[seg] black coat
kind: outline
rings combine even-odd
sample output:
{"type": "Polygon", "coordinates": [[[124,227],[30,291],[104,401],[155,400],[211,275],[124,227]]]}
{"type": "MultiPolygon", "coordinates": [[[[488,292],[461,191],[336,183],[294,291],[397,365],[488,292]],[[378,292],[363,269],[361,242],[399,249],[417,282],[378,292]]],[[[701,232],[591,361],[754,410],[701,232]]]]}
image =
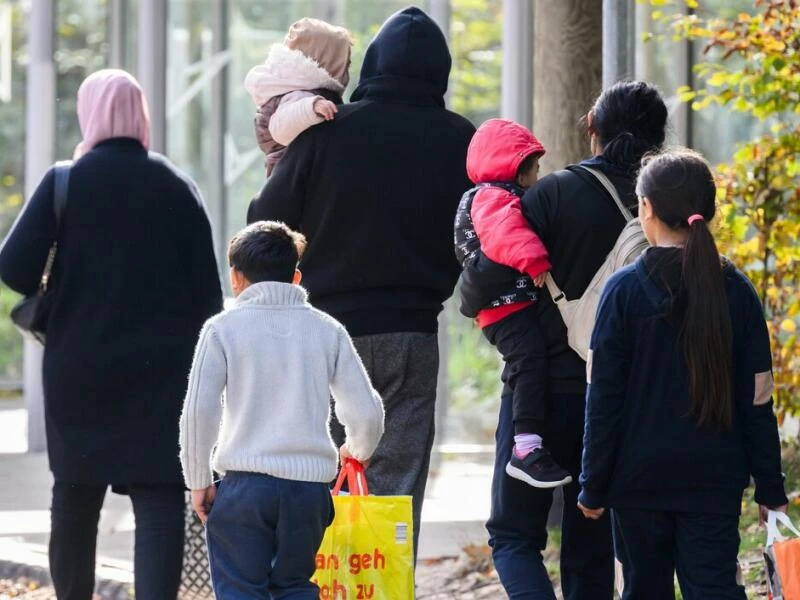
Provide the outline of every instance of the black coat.
{"type": "Polygon", "coordinates": [[[310,128],[293,141],[260,194],[249,206],[248,221],[275,219],[303,232],[310,241],[300,266],[311,303],[335,317],[355,336],[407,331],[435,332],[443,301],[451,295],[461,269],[453,252],[453,221],[461,195],[472,186],[466,172],[466,151],[475,129],[467,120],[445,109],[443,99],[451,62],[445,39],[435,23],[417,8],[409,8],[389,18],[367,50],[360,81],[352,97],[353,103],[342,106],[333,121],[310,128]]]}
{"type": "MultiPolygon", "coordinates": [[[[48,450],[51,470],[58,481],[114,485],[182,483],[178,454],[178,421],[195,343],[204,320],[221,309],[222,296],[208,219],[196,186],[161,155],[146,152],[136,139],[116,138],[102,142],[72,165],[51,285],[55,286],[54,306],[48,324],[43,373],[48,450]]],[[[52,198],[53,170],[46,174],[0,250],[0,278],[10,287],[25,295],[35,293],[56,228],[52,198]]]]}

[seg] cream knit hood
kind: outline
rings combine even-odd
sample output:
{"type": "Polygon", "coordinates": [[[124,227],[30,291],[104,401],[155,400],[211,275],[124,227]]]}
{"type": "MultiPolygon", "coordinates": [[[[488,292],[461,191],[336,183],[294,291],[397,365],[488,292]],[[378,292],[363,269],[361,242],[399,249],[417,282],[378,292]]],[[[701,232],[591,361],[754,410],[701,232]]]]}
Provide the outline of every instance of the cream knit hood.
{"type": "Polygon", "coordinates": [[[352,39],[347,29],[332,26],[320,20],[304,18],[292,25],[283,44],[276,44],[271,47],[265,62],[252,68],[248,73],[244,85],[258,107],[271,98],[299,90],[328,89],[341,95],[349,82],[350,49],[352,44],[352,39]]]}

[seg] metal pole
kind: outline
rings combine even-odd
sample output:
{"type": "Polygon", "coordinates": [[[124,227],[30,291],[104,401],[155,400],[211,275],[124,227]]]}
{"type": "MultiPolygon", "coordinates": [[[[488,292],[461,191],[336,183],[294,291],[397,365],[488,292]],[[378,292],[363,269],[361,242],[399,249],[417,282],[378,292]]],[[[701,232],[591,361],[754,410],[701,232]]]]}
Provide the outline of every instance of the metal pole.
{"type": "Polygon", "coordinates": [[[654,77],[655,67],[655,58],[656,43],[653,41],[642,41],[642,35],[653,31],[654,25],[652,18],[653,7],[649,4],[643,4],[637,3],[635,10],[636,31],[635,32],[635,77],[638,79],[651,81],[654,77]]]}
{"type": "MultiPolygon", "coordinates": [[[[31,3],[28,49],[30,58],[27,70],[27,79],[25,160],[25,197],[30,198],[44,174],[54,161],[55,131],[55,109],[56,87],[53,57],[55,13],[53,0],[39,0],[31,3]]],[[[46,447],[44,419],[44,397],[42,385],[42,348],[36,343],[26,339],[24,347],[24,364],[23,371],[25,404],[28,412],[28,452],[44,451],[46,447]]]]}
{"type": "Polygon", "coordinates": [[[501,93],[501,115],[531,128],[533,117],[533,9],[531,0],[503,0],[502,72],[501,93]]]}
{"type": "Polygon", "coordinates": [[[138,63],[137,67],[139,80],[145,91],[149,106],[151,125],[151,149],[163,153],[166,149],[166,109],[167,7],[167,0],[139,0],[138,53],[138,63]]]}
{"type": "MultiPolygon", "coordinates": [[[[216,252],[221,274],[226,272],[225,253],[228,224],[227,190],[225,174],[226,165],[225,156],[225,138],[227,129],[228,103],[228,67],[226,63],[219,71],[211,82],[211,105],[209,129],[211,147],[215,150],[210,153],[209,186],[208,206],[213,226],[216,252]]],[[[224,0],[214,0],[212,19],[212,55],[217,56],[228,49],[228,2],[224,0]]]]}
{"type": "MultiPolygon", "coordinates": [[[[428,0],[428,12],[430,17],[439,26],[443,33],[449,45],[450,37],[450,29],[451,13],[450,0],[428,0]]],[[[449,86],[445,96],[445,103],[449,105],[449,100],[451,92],[449,86]]]]}
{"type": "MultiPolygon", "coordinates": [[[[437,379],[436,400],[434,448],[438,447],[442,438],[449,400],[448,377],[448,366],[449,348],[448,331],[450,318],[448,307],[454,300],[451,298],[446,302],[438,320],[438,337],[439,363],[437,379]]],[[[428,0],[427,7],[429,16],[435,21],[442,31],[449,45],[450,39],[450,23],[451,17],[450,0],[428,0]]],[[[435,452],[432,456],[432,470],[436,471],[440,454],[435,452]]],[[[445,98],[445,103],[449,104],[450,89],[448,88],[445,98]]]]}
{"type": "MultiPolygon", "coordinates": [[[[695,41],[688,39],[681,43],[685,53],[684,58],[684,73],[685,81],[678,85],[687,85],[693,88],[695,83],[694,72],[695,41]]],[[[694,145],[695,114],[690,105],[684,102],[682,108],[685,113],[685,120],[684,139],[682,143],[690,147],[694,145]]],[[[694,13],[695,9],[687,6],[686,10],[690,15],[694,13]]]]}
{"type": "Polygon", "coordinates": [[[633,77],[635,69],[635,50],[634,46],[635,26],[635,9],[632,0],[603,0],[602,55],[603,74],[602,78],[603,88],[609,87],[617,81],[633,77]]]}
{"type": "Polygon", "coordinates": [[[428,5],[429,16],[434,20],[441,29],[445,36],[445,38],[449,40],[450,13],[450,0],[429,0],[428,5]]]}
{"type": "Polygon", "coordinates": [[[109,7],[109,37],[110,47],[109,66],[122,69],[125,68],[125,54],[127,35],[126,23],[127,19],[128,0],[111,0],[109,7]]]}

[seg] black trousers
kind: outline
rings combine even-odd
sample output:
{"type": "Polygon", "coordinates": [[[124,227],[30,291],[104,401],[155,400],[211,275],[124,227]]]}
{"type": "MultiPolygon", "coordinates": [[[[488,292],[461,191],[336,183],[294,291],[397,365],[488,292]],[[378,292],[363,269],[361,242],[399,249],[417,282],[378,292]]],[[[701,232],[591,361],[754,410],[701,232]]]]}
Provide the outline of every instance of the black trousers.
{"type": "MultiPolygon", "coordinates": [[[[507,387],[502,396],[496,439],[496,453],[492,489],[491,515],[487,525],[495,568],[510,600],[556,600],[541,554],[547,543],[547,522],[554,490],[534,488],[505,474],[505,467],[514,444],[511,417],[511,394],[507,387]]],[[[550,394],[549,399],[549,414],[546,434],[551,441],[548,448],[556,461],[574,476],[573,482],[563,487],[564,501],[561,534],[560,575],[564,600],[613,600],[614,568],[610,520],[607,513],[598,521],[585,519],[577,508],[578,481],[577,476],[580,471],[585,408],[584,394],[550,394]]]]}
{"type": "Polygon", "coordinates": [[[547,359],[546,346],[536,312],[536,304],[530,306],[484,328],[483,332],[488,341],[494,345],[501,354],[506,365],[503,372],[503,382],[513,391],[512,414],[515,434],[531,433],[543,436],[547,415],[547,359]]]}
{"type": "MultiPolygon", "coordinates": [[[[134,569],[136,598],[152,600],[176,600],[180,583],[183,555],[185,502],[183,489],[177,486],[134,487],[128,489],[132,501],[136,525],[134,569]]],[[[50,571],[58,600],[91,600],[95,583],[95,567],[98,524],[107,486],[99,485],[72,484],[56,481],[53,487],[49,552],[50,571]]]]}
{"type": "Polygon", "coordinates": [[[745,600],[745,589],[736,583],[737,555],[740,541],[738,529],[739,516],[708,513],[683,513],[653,510],[629,509],[613,509],[612,516],[615,551],[623,566],[624,578],[623,600],[674,600],[674,576],[677,576],[684,600],[745,600]]]}

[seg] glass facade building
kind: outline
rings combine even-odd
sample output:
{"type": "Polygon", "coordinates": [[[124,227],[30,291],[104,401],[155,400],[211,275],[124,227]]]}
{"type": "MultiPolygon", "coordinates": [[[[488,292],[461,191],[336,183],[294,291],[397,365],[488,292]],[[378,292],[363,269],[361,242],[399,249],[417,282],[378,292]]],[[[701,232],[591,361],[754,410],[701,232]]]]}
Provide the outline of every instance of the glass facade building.
{"type": "MultiPolygon", "coordinates": [[[[135,73],[149,93],[154,127],[154,149],[161,151],[199,183],[212,219],[222,274],[226,240],[244,224],[247,204],[264,182],[263,155],[254,142],[253,120],[255,108],[243,85],[246,72],[265,59],[269,44],[281,41],[290,24],[302,16],[315,16],[350,28],[355,38],[350,87],[356,83],[365,47],[386,17],[409,4],[406,0],[0,0],[0,145],[0,237],[4,236],[24,199],[53,160],[69,158],[80,137],[76,114],[76,90],[85,76],[101,67],[120,67],[135,73]],[[46,81],[50,75],[55,84],[48,92],[46,81]],[[52,74],[46,74],[48,54],[52,74]]],[[[530,123],[533,92],[526,77],[504,77],[508,73],[532,72],[532,0],[421,0],[419,4],[435,18],[449,37],[454,60],[448,103],[476,123],[501,114],[530,123]]],[[[641,36],[651,29],[650,8],[633,0],[603,0],[604,20],[626,19],[615,29],[626,36],[621,63],[612,75],[644,78],[656,82],[668,97],[672,118],[672,141],[697,147],[716,163],[729,157],[736,141],[749,138],[757,125],[743,116],[711,110],[692,114],[674,95],[678,86],[691,83],[691,68],[704,49],[666,39],[644,43],[641,36]]],[[[499,391],[497,356],[474,327],[451,306],[445,312],[442,334],[443,355],[441,408],[450,412],[445,440],[491,443],[499,391]]],[[[29,370],[22,367],[22,342],[4,316],[0,316],[0,379],[12,387],[24,379],[27,395],[36,395],[37,349],[27,347],[29,370]]],[[[753,10],[750,0],[704,0],[705,9],[722,14],[753,10]]],[[[5,316],[14,296],[0,286],[0,308],[5,316]]]]}

